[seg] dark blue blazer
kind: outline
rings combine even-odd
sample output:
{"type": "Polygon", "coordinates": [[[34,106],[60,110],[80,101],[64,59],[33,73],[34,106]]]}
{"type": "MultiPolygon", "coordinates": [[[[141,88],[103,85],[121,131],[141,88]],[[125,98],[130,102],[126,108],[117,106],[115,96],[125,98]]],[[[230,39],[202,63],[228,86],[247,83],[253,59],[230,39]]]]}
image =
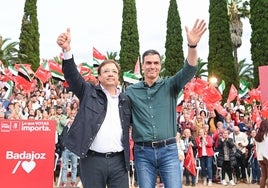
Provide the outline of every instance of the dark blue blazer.
{"type": "MultiPolygon", "coordinates": [[[[68,60],[63,60],[63,64],[62,68],[65,78],[69,85],[69,89],[78,97],[79,101],[79,108],[78,112],[70,129],[68,133],[67,139],[65,141],[65,146],[71,151],[77,155],[81,158],[87,157],[87,153],[103,122],[107,111],[107,98],[100,85],[96,86],[85,81],[78,71],[75,63],[73,58],[68,60]]],[[[124,148],[124,152],[126,168],[129,169],[129,128],[131,120],[131,103],[128,97],[124,93],[120,93],[119,98],[119,112],[121,124],[123,130],[122,143],[124,148]]]]}

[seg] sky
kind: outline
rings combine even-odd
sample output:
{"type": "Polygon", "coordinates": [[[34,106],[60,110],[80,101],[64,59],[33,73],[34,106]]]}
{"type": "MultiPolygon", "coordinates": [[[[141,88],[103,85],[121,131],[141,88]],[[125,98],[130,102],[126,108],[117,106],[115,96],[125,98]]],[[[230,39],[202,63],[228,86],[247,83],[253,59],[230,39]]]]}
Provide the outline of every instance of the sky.
{"type": "MultiPolygon", "coordinates": [[[[122,20],[122,16],[123,0],[43,0],[37,2],[37,11],[39,24],[40,42],[40,58],[45,59],[51,59],[60,54],[61,50],[56,44],[56,40],[59,34],[66,31],[67,27],[70,27],[72,39],[71,44],[73,54],[77,63],[86,62],[92,63],[92,51],[93,47],[106,56],[106,52],[120,52],[120,43],[122,20]]],[[[136,0],[138,30],[139,34],[140,50],[140,54],[149,49],[154,49],[160,52],[161,56],[165,53],[166,25],[169,4],[169,0],[136,0]]],[[[10,38],[10,42],[18,42],[21,28],[21,22],[23,14],[25,1],[21,0],[10,0],[1,2],[0,21],[0,34],[5,38],[10,38]]],[[[186,39],[185,26],[192,28],[196,19],[204,19],[208,25],[209,19],[208,9],[209,7],[209,0],[177,0],[178,7],[181,20],[182,32],[184,47],[184,56],[187,57],[187,43],[186,39]]],[[[245,58],[247,62],[251,62],[250,51],[250,37],[251,29],[247,19],[244,22],[243,44],[238,50],[238,59],[241,60],[245,58]]],[[[207,30],[198,45],[198,51],[199,57],[206,62],[208,55],[208,39],[209,31],[207,30]]]]}

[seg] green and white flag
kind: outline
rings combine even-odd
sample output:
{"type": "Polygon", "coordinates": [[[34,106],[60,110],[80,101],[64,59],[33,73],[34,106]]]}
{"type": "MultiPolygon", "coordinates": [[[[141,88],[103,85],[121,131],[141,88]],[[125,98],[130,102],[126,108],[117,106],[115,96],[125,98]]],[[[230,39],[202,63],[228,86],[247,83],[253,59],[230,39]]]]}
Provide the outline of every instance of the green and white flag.
{"type": "Polygon", "coordinates": [[[8,69],[13,75],[18,76],[18,70],[13,66],[9,65],[8,68],[8,69]]]}
{"type": "Polygon", "coordinates": [[[221,83],[218,87],[218,91],[219,90],[221,94],[223,94],[223,90],[224,92],[226,86],[225,85],[225,81],[223,79],[221,83]]]}
{"type": "Polygon", "coordinates": [[[131,73],[129,70],[128,72],[124,72],[123,75],[123,80],[126,82],[134,84],[139,82],[141,77],[142,76],[137,74],[131,73]]]}
{"type": "Polygon", "coordinates": [[[5,99],[9,99],[12,94],[14,86],[14,82],[10,80],[6,82],[5,81],[4,85],[7,89],[7,90],[3,98],[5,99]]]}
{"type": "Polygon", "coordinates": [[[238,97],[241,98],[245,96],[249,91],[248,84],[246,81],[242,80],[240,80],[239,87],[238,97]]]}

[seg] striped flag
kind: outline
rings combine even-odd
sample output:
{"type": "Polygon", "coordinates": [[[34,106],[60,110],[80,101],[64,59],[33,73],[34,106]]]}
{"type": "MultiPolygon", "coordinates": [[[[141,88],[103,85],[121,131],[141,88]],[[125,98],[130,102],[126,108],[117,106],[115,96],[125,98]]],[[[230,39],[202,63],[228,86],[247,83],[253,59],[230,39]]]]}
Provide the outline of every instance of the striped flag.
{"type": "Polygon", "coordinates": [[[136,73],[131,73],[129,70],[128,72],[124,72],[123,75],[123,79],[124,81],[129,83],[134,84],[139,82],[141,77],[135,74],[136,73]]]}
{"type": "Polygon", "coordinates": [[[7,90],[3,98],[5,99],[9,99],[11,97],[13,90],[14,86],[14,82],[10,80],[6,82],[5,81],[4,85],[7,89],[7,90]]]}
{"type": "Polygon", "coordinates": [[[102,54],[94,47],[93,48],[93,60],[94,64],[95,64],[99,65],[102,61],[106,60],[106,56],[102,54]]]}
{"type": "Polygon", "coordinates": [[[63,81],[65,81],[64,75],[62,71],[62,65],[55,61],[51,60],[49,60],[48,65],[49,63],[49,67],[52,77],[59,79],[63,81]]]}
{"type": "Polygon", "coordinates": [[[223,94],[223,90],[224,91],[226,86],[225,85],[225,81],[223,79],[221,83],[218,87],[218,88],[221,94],[223,94]]]}
{"type": "Polygon", "coordinates": [[[11,73],[12,74],[16,76],[18,75],[18,71],[14,66],[10,65],[9,64],[8,69],[11,73]]]}
{"type": "Polygon", "coordinates": [[[29,64],[15,64],[15,68],[18,70],[18,74],[19,74],[26,79],[28,79],[30,81],[32,80],[32,76],[30,75],[34,74],[33,70],[31,69],[31,65],[29,64]]]}
{"type": "Polygon", "coordinates": [[[248,91],[249,93],[248,83],[246,81],[242,80],[240,80],[239,87],[238,97],[241,98],[242,98],[247,95],[248,91]]]}

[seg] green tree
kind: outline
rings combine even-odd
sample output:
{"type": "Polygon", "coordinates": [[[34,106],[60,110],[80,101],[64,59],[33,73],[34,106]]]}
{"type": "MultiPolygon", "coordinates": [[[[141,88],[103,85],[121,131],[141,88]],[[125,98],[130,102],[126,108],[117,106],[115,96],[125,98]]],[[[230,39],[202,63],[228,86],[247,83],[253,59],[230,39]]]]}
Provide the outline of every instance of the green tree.
{"type": "Polygon", "coordinates": [[[40,60],[39,53],[40,55],[39,48],[39,41],[40,35],[38,29],[37,8],[37,0],[26,0],[25,3],[24,10],[24,14],[22,20],[21,31],[19,39],[20,39],[19,45],[20,53],[24,54],[27,56],[25,57],[21,57],[23,62],[31,64],[34,71],[38,68],[40,60]]]}
{"type": "Polygon", "coordinates": [[[229,29],[229,20],[227,12],[227,6],[226,1],[219,0],[215,1],[216,0],[210,0],[209,11],[210,15],[209,26],[209,48],[208,65],[208,69],[209,77],[216,77],[218,81],[218,85],[223,80],[225,81],[226,87],[223,93],[223,102],[227,99],[231,85],[236,78],[236,74],[234,66],[234,59],[232,53],[232,44],[229,29]]]}
{"type": "Polygon", "coordinates": [[[4,64],[5,66],[12,65],[15,63],[20,62],[19,56],[21,57],[25,55],[19,53],[19,51],[17,47],[19,43],[17,42],[10,42],[9,44],[9,40],[12,40],[8,38],[3,38],[0,34],[0,59],[4,64]]]}
{"type": "Polygon", "coordinates": [[[176,0],[170,0],[169,8],[168,12],[167,23],[166,41],[165,46],[166,50],[165,55],[166,57],[164,67],[165,65],[165,76],[171,76],[175,74],[180,68],[182,68],[184,61],[184,55],[182,46],[183,42],[183,39],[181,34],[182,32],[181,27],[181,23],[176,0]]]}
{"type": "Polygon", "coordinates": [[[258,87],[259,83],[259,72],[258,68],[259,66],[268,65],[268,58],[267,54],[268,50],[268,37],[267,33],[268,29],[268,24],[267,20],[268,14],[268,4],[267,0],[250,0],[251,15],[250,20],[252,30],[251,39],[250,38],[251,44],[251,51],[252,59],[254,67],[254,87],[258,87]]]}
{"type": "MultiPolygon", "coordinates": [[[[121,35],[121,39],[120,43],[121,45],[121,49],[119,55],[120,59],[119,62],[122,70],[121,72],[123,75],[123,72],[127,71],[134,70],[135,64],[137,60],[137,57],[139,57],[139,39],[137,23],[136,3],[132,0],[123,0],[123,12],[122,16],[123,18],[121,35]]],[[[121,78],[122,80],[122,76],[121,74],[121,78]]]]}

